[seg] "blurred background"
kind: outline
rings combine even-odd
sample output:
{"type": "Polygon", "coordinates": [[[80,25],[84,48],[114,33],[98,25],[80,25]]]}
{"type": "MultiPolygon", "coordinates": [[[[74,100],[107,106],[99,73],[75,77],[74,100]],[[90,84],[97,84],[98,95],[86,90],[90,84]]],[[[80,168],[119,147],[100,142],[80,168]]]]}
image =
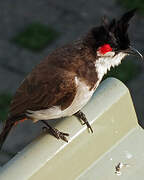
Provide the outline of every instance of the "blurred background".
{"type": "MultiPolygon", "coordinates": [[[[107,1],[103,0],[72,0],[74,1],[66,0],[27,0],[23,1],[19,0],[1,0],[0,3],[0,129],[2,126],[3,122],[6,118],[10,101],[17,88],[26,75],[31,71],[34,66],[38,63],[54,49],[74,40],[78,38],[90,29],[90,27],[101,24],[102,15],[107,15],[111,19],[114,17],[120,17],[126,10],[138,7],[139,9],[135,18],[131,21],[131,25],[129,31],[133,46],[143,54],[144,54],[144,0],[111,0],[107,1]]],[[[125,83],[129,89],[131,93],[139,121],[139,124],[144,128],[144,112],[143,108],[144,96],[144,60],[143,63],[140,59],[130,56],[123,61],[123,63],[118,67],[111,70],[107,76],[116,77],[125,83]]],[[[6,162],[26,145],[31,142],[34,138],[42,134],[42,127],[40,123],[31,124],[33,123],[31,121],[27,121],[14,127],[4,145],[3,150],[0,154],[0,166],[6,162]]]]}

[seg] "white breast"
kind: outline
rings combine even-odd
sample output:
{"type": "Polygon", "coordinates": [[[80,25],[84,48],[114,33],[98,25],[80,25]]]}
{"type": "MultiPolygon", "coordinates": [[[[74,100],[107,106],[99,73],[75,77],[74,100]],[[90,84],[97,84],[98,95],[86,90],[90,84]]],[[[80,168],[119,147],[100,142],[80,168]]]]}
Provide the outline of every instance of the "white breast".
{"type": "Polygon", "coordinates": [[[94,90],[89,91],[89,87],[83,82],[81,82],[76,76],[75,80],[77,87],[77,92],[75,97],[72,103],[69,107],[62,111],[60,108],[61,107],[55,106],[54,107],[44,110],[34,111],[28,110],[28,114],[27,115],[35,122],[39,120],[43,120],[54,119],[62,117],[70,116],[72,115],[81,109],[89,100],[93,94],[94,92],[94,90]],[[32,114],[29,114],[30,113],[32,114]]]}

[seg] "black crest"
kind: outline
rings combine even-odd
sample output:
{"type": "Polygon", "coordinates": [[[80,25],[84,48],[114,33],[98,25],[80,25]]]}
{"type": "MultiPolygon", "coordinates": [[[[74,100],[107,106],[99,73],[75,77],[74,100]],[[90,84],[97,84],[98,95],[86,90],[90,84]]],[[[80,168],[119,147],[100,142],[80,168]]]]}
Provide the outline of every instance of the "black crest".
{"type": "Polygon", "coordinates": [[[130,44],[130,41],[128,36],[128,32],[129,23],[130,19],[134,16],[136,9],[132,9],[134,10],[129,11],[122,16],[119,20],[113,19],[110,23],[106,17],[103,17],[102,21],[102,25],[100,27],[96,27],[92,29],[92,33],[93,33],[95,39],[97,40],[96,45],[97,47],[105,43],[109,43],[114,49],[119,50],[123,50],[128,48],[130,44]]]}
{"type": "Polygon", "coordinates": [[[116,21],[115,18],[111,23],[109,27],[109,31],[114,35],[117,40],[118,44],[120,49],[124,49],[128,48],[129,44],[130,46],[130,41],[129,39],[127,29],[128,31],[129,23],[130,19],[133,17],[136,10],[135,8],[134,10],[132,10],[126,13],[122,16],[120,20],[116,21]]]}

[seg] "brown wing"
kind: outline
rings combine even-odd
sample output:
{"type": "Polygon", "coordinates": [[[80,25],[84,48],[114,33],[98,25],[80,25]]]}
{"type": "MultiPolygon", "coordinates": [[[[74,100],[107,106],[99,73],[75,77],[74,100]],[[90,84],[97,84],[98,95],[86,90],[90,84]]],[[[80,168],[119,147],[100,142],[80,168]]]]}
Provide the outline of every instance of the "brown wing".
{"type": "Polygon", "coordinates": [[[13,116],[18,116],[25,113],[28,110],[36,110],[45,109],[49,108],[53,106],[60,106],[62,110],[63,109],[67,108],[72,102],[75,96],[76,92],[75,75],[69,72],[67,72],[61,69],[50,66],[44,67],[46,66],[38,66],[38,67],[34,69],[30,75],[29,74],[18,89],[14,97],[10,107],[10,116],[15,117],[13,116]]]}

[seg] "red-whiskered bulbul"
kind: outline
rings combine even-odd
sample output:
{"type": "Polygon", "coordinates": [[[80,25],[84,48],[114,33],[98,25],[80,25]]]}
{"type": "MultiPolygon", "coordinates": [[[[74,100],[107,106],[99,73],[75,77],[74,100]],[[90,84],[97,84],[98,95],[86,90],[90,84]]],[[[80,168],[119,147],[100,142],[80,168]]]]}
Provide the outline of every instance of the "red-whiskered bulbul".
{"type": "Polygon", "coordinates": [[[105,16],[101,26],[91,28],[87,34],[78,40],[75,41],[55,50],[36,66],[32,71],[24,80],[16,92],[11,103],[9,113],[3,130],[0,136],[0,144],[2,145],[12,127],[20,121],[29,119],[35,122],[40,121],[44,123],[49,131],[57,138],[66,141],[68,134],[60,131],[50,126],[47,122],[53,119],[75,115],[93,132],[93,131],[84,114],[81,110],[83,106],[85,106],[92,96],[103,77],[111,67],[118,66],[124,57],[130,54],[139,55],[142,59],[143,57],[136,49],[132,48],[130,42],[127,31],[128,29],[130,19],[134,16],[135,10],[131,10],[123,15],[118,21],[114,19],[109,22],[105,16]]]}

